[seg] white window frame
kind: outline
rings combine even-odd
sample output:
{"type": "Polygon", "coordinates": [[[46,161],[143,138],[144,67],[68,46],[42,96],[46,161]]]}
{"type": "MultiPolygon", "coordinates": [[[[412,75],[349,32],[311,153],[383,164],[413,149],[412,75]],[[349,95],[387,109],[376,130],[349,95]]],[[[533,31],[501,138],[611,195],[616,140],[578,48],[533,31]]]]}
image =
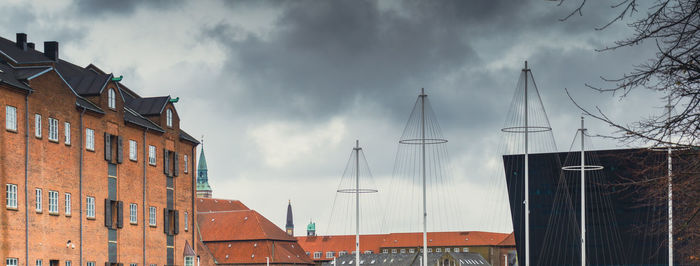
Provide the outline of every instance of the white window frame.
{"type": "Polygon", "coordinates": [[[111,87],[108,91],[108,107],[111,109],[116,109],[116,94],[114,89],[112,88],[111,87]]]}
{"type": "Polygon", "coordinates": [[[343,256],[347,254],[347,251],[339,251],[338,256],[340,256],[338,257],[343,256]]]}
{"type": "Polygon", "coordinates": [[[392,249],[391,252],[392,254],[396,254],[397,253],[397,249],[392,249]]]}
{"type": "Polygon", "coordinates": [[[194,257],[192,256],[185,256],[184,259],[184,266],[194,266],[194,257]]]}
{"type": "Polygon", "coordinates": [[[364,254],[373,254],[373,251],[371,250],[366,250],[365,249],[364,254]]]}
{"type": "Polygon", "coordinates": [[[19,265],[18,260],[19,262],[18,258],[6,258],[6,266],[17,266],[19,265]]]}
{"type": "Polygon", "coordinates": [[[156,223],[157,211],[156,207],[152,206],[150,206],[149,209],[149,224],[150,226],[154,226],[158,225],[156,223]]]}
{"type": "Polygon", "coordinates": [[[137,141],[133,140],[129,140],[129,159],[133,161],[137,161],[138,160],[138,156],[137,154],[138,152],[137,141]]]}
{"type": "Polygon", "coordinates": [[[37,259],[35,262],[35,265],[37,266],[41,266],[43,265],[43,261],[41,259],[37,259]]]}
{"type": "Polygon", "coordinates": [[[15,184],[6,184],[6,207],[8,208],[17,209],[17,185],[15,184]]]}
{"type": "Polygon", "coordinates": [[[463,247],[462,250],[462,252],[469,252],[469,248],[467,247],[463,247]]]}
{"type": "Polygon", "coordinates": [[[6,129],[9,130],[13,131],[17,131],[17,108],[13,106],[7,105],[6,108],[6,129]]]}
{"type": "Polygon", "coordinates": [[[85,140],[86,144],[86,150],[93,151],[94,151],[95,147],[94,143],[94,130],[89,128],[86,128],[86,136],[85,140]]]}
{"type": "Polygon", "coordinates": [[[436,252],[438,253],[442,252],[441,249],[442,248],[436,248],[436,252]]]}
{"type": "Polygon", "coordinates": [[[433,251],[433,249],[432,248],[428,248],[428,253],[432,253],[433,251]]]}
{"type": "Polygon", "coordinates": [[[138,214],[138,205],[135,203],[131,203],[130,206],[130,223],[133,224],[137,224],[138,214]]]}
{"type": "Polygon", "coordinates": [[[51,142],[52,141],[58,142],[59,137],[58,128],[58,122],[60,122],[56,119],[49,117],[48,121],[49,127],[49,131],[48,138],[51,142]]]}
{"type": "Polygon", "coordinates": [[[65,266],[71,266],[72,264],[73,263],[69,260],[66,260],[65,262],[65,266]]]}
{"type": "Polygon", "coordinates": [[[35,114],[35,137],[37,138],[41,138],[42,136],[42,128],[41,115],[39,114],[35,114]]]}
{"type": "Polygon", "coordinates": [[[400,249],[399,253],[400,251],[400,254],[405,254],[406,253],[406,249],[400,249]]]}
{"type": "Polygon", "coordinates": [[[64,196],[65,211],[65,215],[67,216],[71,215],[71,193],[65,193],[64,196]]]}
{"type": "Polygon", "coordinates": [[[87,264],[87,266],[95,266],[95,262],[91,261],[88,261],[87,264]]]}
{"type": "Polygon", "coordinates": [[[89,218],[95,218],[95,198],[90,196],[87,196],[86,199],[86,217],[89,218]]]}
{"type": "Polygon", "coordinates": [[[414,248],[410,248],[409,251],[410,255],[411,254],[415,253],[415,249],[414,248]]]}
{"type": "Polygon", "coordinates": [[[382,251],[383,254],[388,254],[389,252],[389,250],[387,249],[385,249],[383,250],[382,251]]]}
{"type": "Polygon", "coordinates": [[[188,158],[189,159],[187,154],[184,154],[184,173],[188,173],[189,169],[189,162],[188,158]]]}
{"type": "Polygon", "coordinates": [[[36,188],[35,191],[35,209],[37,213],[41,213],[43,209],[42,194],[42,189],[40,188],[36,188]]]}
{"type": "Polygon", "coordinates": [[[68,122],[64,122],[64,135],[65,139],[64,141],[65,145],[70,145],[71,143],[71,138],[70,123],[68,122]]]}
{"type": "Polygon", "coordinates": [[[187,231],[188,231],[188,216],[189,218],[188,213],[186,210],[184,213],[184,230],[187,231]]]}
{"type": "Polygon", "coordinates": [[[137,266],[137,263],[131,263],[130,266],[137,266]]]}
{"type": "Polygon", "coordinates": [[[172,121],[173,117],[172,118],[173,114],[171,109],[166,109],[166,126],[168,127],[172,127],[173,125],[172,121]]]}
{"type": "Polygon", "coordinates": [[[58,214],[58,191],[49,190],[49,214],[58,214]]]}
{"type": "Polygon", "coordinates": [[[156,147],[151,145],[149,145],[149,164],[155,166],[156,164],[157,158],[156,151],[156,147]]]}
{"type": "Polygon", "coordinates": [[[318,252],[314,252],[314,256],[313,254],[314,259],[320,259],[322,254],[323,253],[316,251],[318,252]]]}
{"type": "Polygon", "coordinates": [[[326,258],[334,258],[335,253],[332,251],[327,251],[326,254],[326,258]]]}

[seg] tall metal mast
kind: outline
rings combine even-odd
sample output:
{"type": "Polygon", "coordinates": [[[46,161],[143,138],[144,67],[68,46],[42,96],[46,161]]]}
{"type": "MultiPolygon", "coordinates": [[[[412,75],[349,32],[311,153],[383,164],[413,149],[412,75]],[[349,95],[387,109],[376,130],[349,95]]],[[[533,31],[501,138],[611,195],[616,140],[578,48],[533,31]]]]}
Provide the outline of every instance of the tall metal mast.
{"type": "Polygon", "coordinates": [[[421,143],[422,157],[421,155],[422,163],[423,201],[423,265],[427,266],[427,254],[428,250],[427,245],[427,220],[426,197],[426,171],[425,148],[426,143],[425,134],[425,97],[428,97],[424,92],[424,88],[421,88],[421,96],[420,94],[421,102],[421,143]]]}
{"type": "Polygon", "coordinates": [[[581,136],[581,150],[580,177],[581,208],[581,265],[584,266],[586,265],[586,231],[585,212],[586,208],[585,187],[585,152],[584,139],[585,133],[584,122],[584,118],[582,115],[581,120],[581,126],[580,130],[581,136]]]}
{"type": "Polygon", "coordinates": [[[356,206],[356,262],[356,266],[360,266],[360,246],[359,241],[360,243],[359,230],[359,192],[360,194],[359,185],[359,152],[361,149],[359,146],[359,140],[356,140],[356,147],[354,148],[356,161],[355,160],[356,170],[356,182],[355,186],[356,206]]]}
{"type": "Polygon", "coordinates": [[[529,151],[528,134],[529,130],[528,119],[528,70],[527,61],[525,61],[525,68],[522,70],[525,72],[524,103],[524,134],[525,138],[524,161],[524,172],[525,170],[524,183],[525,197],[524,201],[525,209],[525,258],[526,256],[525,266],[530,266],[530,260],[529,221],[529,211],[530,213],[529,204],[529,151]]]}
{"type": "MultiPolygon", "coordinates": [[[[672,163],[671,130],[669,126],[668,136],[669,134],[669,141],[667,150],[668,176],[668,265],[671,266],[673,265],[673,214],[672,195],[673,197],[672,188],[672,163]]],[[[668,103],[666,107],[668,112],[668,122],[670,124],[672,107],[671,102],[671,97],[669,94],[668,99],[668,103]]]]}

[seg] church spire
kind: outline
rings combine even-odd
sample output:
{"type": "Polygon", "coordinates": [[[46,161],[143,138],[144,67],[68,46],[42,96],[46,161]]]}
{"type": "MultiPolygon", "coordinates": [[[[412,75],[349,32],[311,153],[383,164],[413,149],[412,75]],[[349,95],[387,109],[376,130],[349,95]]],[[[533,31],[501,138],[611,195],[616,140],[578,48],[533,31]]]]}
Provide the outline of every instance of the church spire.
{"type": "Polygon", "coordinates": [[[293,217],[292,213],[291,200],[289,200],[287,210],[286,229],[287,234],[291,236],[294,236],[294,232],[293,217]]]}
{"type": "Polygon", "coordinates": [[[197,197],[206,198],[212,198],[212,190],[208,182],[208,173],[206,160],[203,148],[204,141],[202,138],[201,142],[201,146],[200,155],[197,172],[197,197]]]}

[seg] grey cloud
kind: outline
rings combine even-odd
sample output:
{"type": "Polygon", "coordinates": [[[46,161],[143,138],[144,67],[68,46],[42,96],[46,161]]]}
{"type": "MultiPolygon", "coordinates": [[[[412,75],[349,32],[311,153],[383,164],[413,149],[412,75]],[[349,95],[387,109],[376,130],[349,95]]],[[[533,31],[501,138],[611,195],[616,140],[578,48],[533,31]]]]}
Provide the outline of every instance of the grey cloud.
{"type": "Polygon", "coordinates": [[[108,0],[76,0],[75,5],[80,15],[87,16],[92,16],[110,14],[126,15],[133,12],[140,7],[144,7],[158,9],[166,9],[176,7],[184,2],[181,0],[150,0],[146,1],[136,0],[122,0],[118,1],[108,0]]]}

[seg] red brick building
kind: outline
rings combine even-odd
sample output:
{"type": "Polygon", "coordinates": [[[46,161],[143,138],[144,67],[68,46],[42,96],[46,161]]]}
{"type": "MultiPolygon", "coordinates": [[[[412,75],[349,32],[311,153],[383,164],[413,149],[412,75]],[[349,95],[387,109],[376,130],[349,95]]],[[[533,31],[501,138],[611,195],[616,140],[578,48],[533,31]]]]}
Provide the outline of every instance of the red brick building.
{"type": "Polygon", "coordinates": [[[142,97],[121,83],[122,78],[107,73],[93,65],[80,67],[59,58],[58,42],[44,42],[44,52],[37,51],[25,34],[18,34],[15,42],[0,37],[0,126],[0,182],[5,206],[0,209],[0,258],[8,265],[79,265],[193,265],[194,260],[192,244],[198,237],[193,226],[195,209],[194,196],[194,154],[198,141],[180,129],[180,121],[175,104],[178,100],[168,97],[142,97]]]}

